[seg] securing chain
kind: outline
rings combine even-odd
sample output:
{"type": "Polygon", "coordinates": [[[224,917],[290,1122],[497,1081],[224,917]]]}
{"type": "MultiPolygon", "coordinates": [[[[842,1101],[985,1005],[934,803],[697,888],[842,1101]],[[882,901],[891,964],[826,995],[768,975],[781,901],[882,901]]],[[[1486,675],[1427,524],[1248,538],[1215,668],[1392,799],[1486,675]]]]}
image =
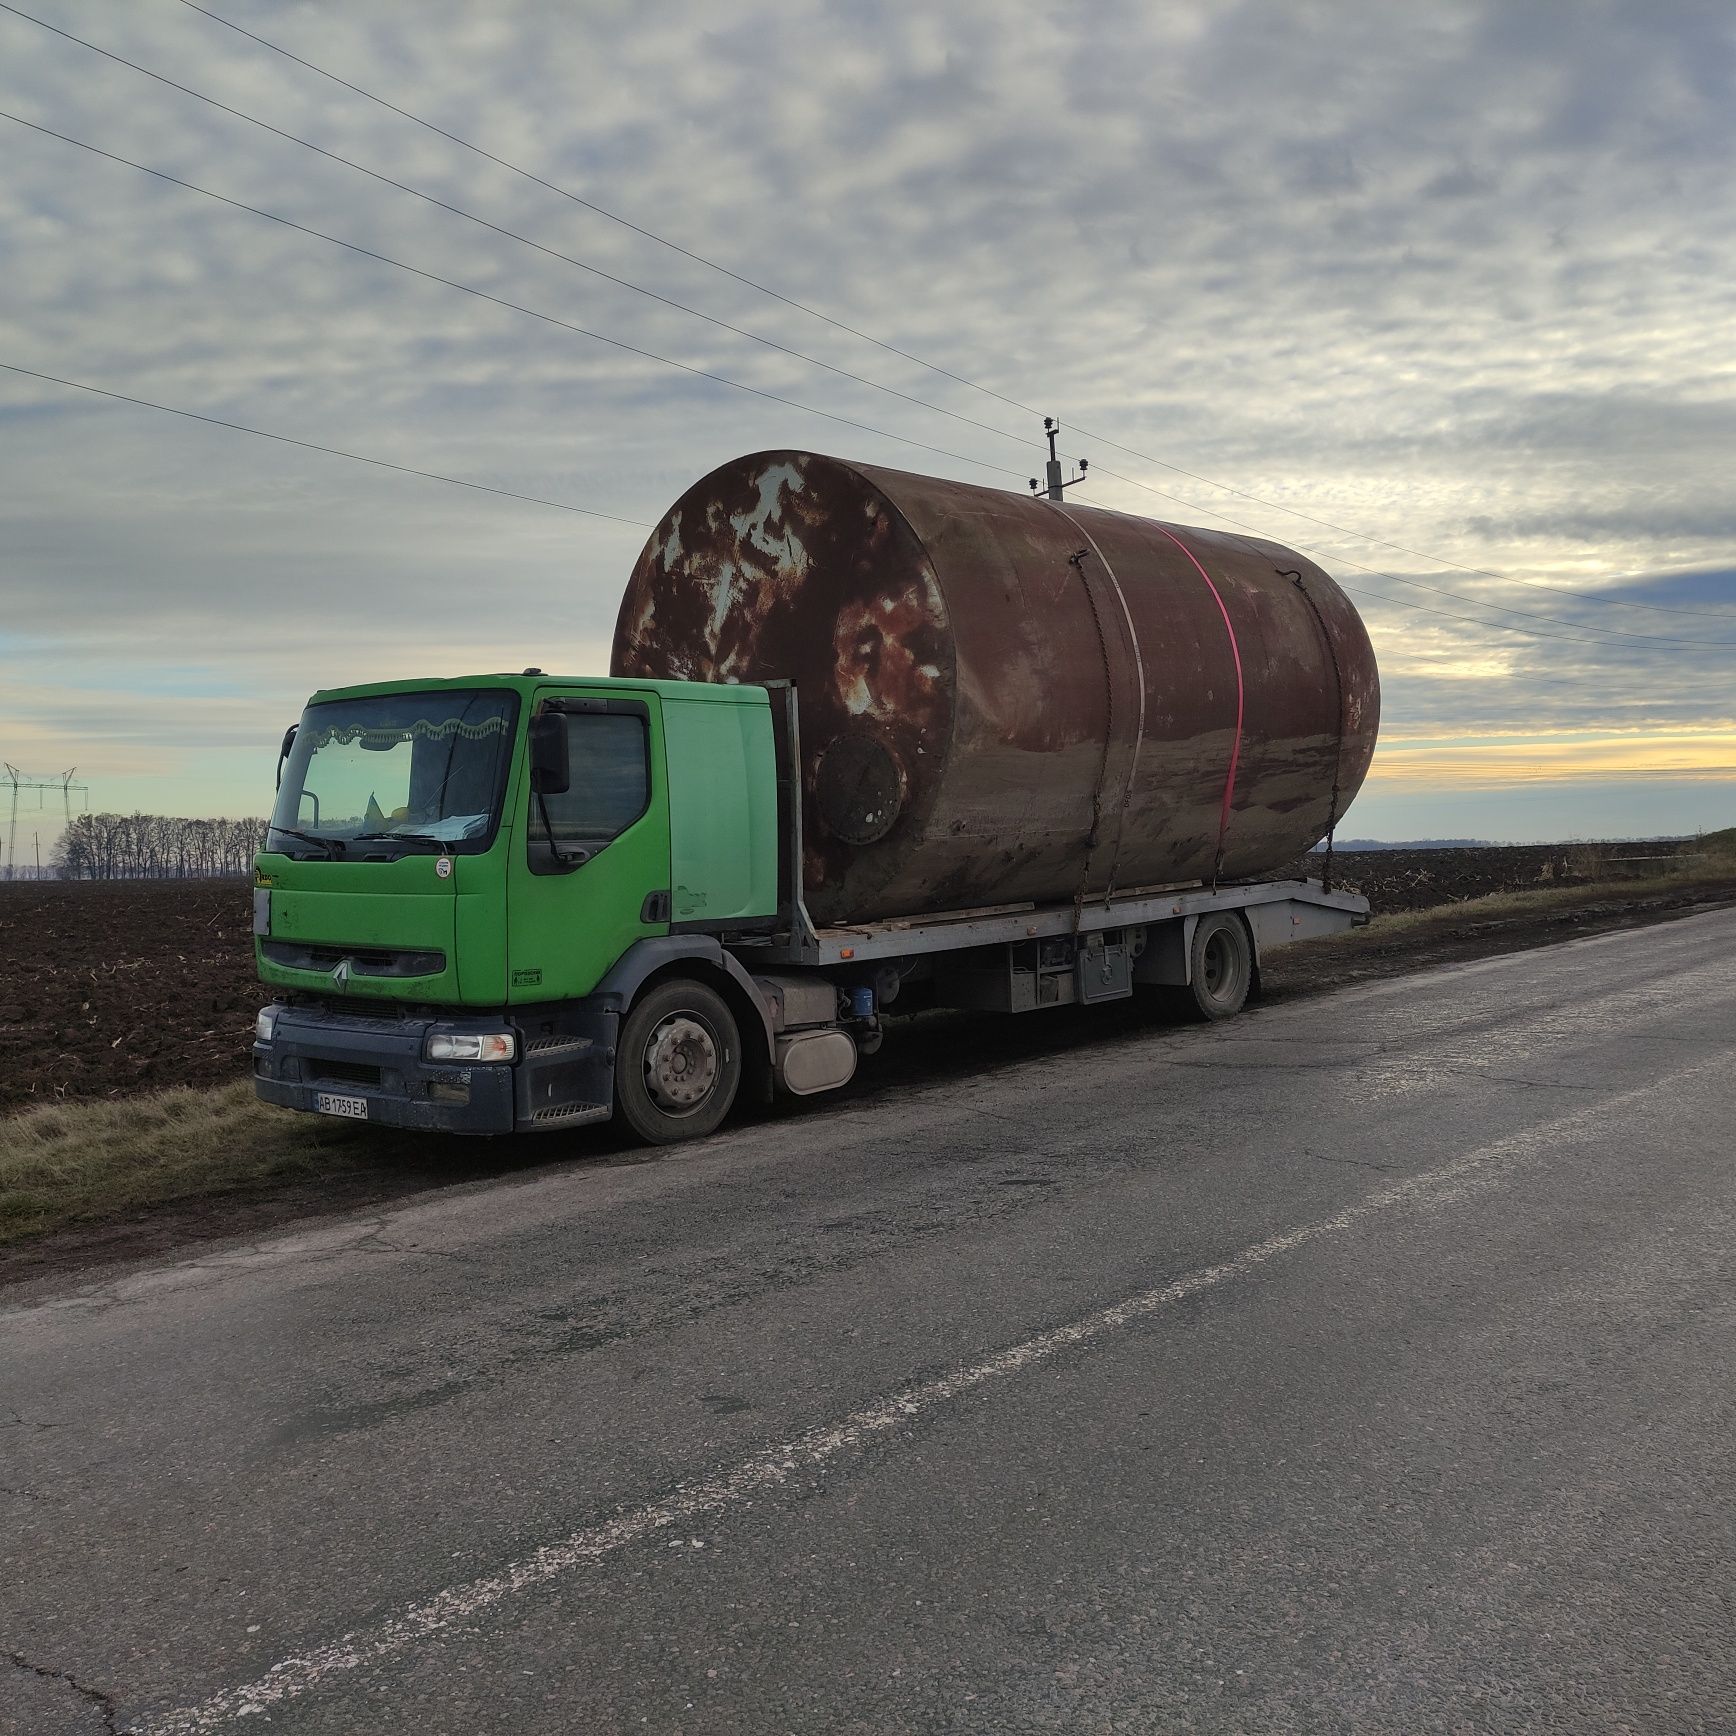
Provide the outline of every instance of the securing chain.
{"type": "Polygon", "coordinates": [[[1334,838],[1341,796],[1341,767],[1345,730],[1343,682],[1335,642],[1316,599],[1309,590],[1300,571],[1279,569],[1279,575],[1290,579],[1306,600],[1315,618],[1325,644],[1334,674],[1337,722],[1322,890],[1332,891],[1334,838]]]}

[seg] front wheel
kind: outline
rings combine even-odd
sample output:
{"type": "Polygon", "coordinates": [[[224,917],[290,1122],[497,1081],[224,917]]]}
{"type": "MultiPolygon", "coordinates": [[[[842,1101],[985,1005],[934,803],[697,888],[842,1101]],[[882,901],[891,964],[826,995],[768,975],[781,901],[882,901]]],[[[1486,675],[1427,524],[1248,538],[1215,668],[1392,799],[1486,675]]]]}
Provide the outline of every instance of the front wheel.
{"type": "Polygon", "coordinates": [[[1253,981],[1253,954],[1249,931],[1238,915],[1220,912],[1202,916],[1196,926],[1190,953],[1190,981],[1187,992],[1194,1014],[1205,1021],[1229,1018],[1241,1010],[1248,997],[1253,981]]]}
{"type": "Polygon", "coordinates": [[[622,1116],[641,1139],[657,1145],[704,1137],[719,1125],[733,1104],[741,1079],[741,1049],[737,1024],[725,1001],[711,989],[687,978],[659,983],[631,1008],[622,1026],[616,1054],[616,1098],[622,1116]]]}

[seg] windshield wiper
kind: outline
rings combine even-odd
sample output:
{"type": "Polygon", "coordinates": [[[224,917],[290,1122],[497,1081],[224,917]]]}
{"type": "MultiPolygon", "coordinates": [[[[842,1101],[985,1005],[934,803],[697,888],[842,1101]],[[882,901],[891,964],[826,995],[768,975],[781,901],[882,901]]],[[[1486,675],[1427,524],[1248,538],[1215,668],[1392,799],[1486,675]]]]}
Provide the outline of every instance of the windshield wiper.
{"type": "Polygon", "coordinates": [[[349,841],[376,840],[401,840],[422,841],[440,844],[462,841],[444,838],[438,835],[416,831],[382,831],[356,833],[349,841]]]}
{"type": "Polygon", "coordinates": [[[328,859],[339,859],[345,854],[343,841],[337,838],[315,834],[273,824],[269,829],[279,834],[296,838],[325,847],[328,859]]]}

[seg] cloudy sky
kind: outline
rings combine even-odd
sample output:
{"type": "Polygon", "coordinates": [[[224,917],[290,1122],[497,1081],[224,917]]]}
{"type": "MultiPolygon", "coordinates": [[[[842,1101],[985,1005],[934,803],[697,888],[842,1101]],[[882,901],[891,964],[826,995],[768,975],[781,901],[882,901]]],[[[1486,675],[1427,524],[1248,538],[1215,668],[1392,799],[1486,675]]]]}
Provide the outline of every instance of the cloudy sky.
{"type": "Polygon", "coordinates": [[[1091,501],[1184,523],[1243,525],[1310,551],[1354,590],[1374,632],[1386,693],[1383,749],[1344,830],[1359,836],[1585,837],[1687,830],[1736,822],[1736,9],[1721,1],[1108,0],[1081,6],[557,0],[209,0],[211,11],[689,252],[685,254],[443,137],[175,0],[19,0],[24,12],[160,75],[158,80],[0,10],[0,206],[0,362],[371,458],[639,522],[626,524],[402,475],[0,371],[0,757],[35,772],[77,765],[96,806],[246,814],[267,805],[277,740],[310,689],[355,680],[524,666],[602,670],[617,599],[644,532],[689,481],[734,453],[785,445],[1021,488],[1048,411],[1093,463],[1091,501]],[[159,82],[176,83],[537,243],[528,246],[159,82]],[[274,215],[276,223],[19,124],[23,120],[274,215]],[[611,346],[574,326],[792,401],[782,404],[611,346]],[[654,290],[750,337],[617,286],[599,272],[654,290]],[[770,298],[691,256],[699,254],[824,316],[770,298]]]}

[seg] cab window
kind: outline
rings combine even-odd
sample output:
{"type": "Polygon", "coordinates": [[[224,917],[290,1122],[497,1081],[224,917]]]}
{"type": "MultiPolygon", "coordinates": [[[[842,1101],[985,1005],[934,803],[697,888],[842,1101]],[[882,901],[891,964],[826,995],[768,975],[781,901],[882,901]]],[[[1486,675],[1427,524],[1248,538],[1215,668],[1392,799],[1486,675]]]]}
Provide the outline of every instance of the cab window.
{"type": "Polygon", "coordinates": [[[560,872],[595,854],[647,812],[650,798],[649,739],[644,708],[614,700],[607,710],[570,711],[563,717],[567,746],[568,783],[564,792],[532,793],[527,844],[529,864],[536,872],[560,872]]]}

